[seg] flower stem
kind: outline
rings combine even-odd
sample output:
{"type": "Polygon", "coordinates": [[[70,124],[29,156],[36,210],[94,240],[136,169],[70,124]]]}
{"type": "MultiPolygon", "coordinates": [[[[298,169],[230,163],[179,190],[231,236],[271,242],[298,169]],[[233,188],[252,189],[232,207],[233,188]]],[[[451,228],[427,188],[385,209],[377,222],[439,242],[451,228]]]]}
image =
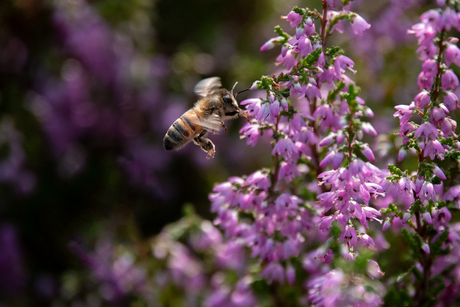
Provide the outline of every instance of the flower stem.
{"type": "Polygon", "coordinates": [[[322,0],[323,13],[321,23],[321,32],[322,48],[323,52],[325,51],[326,39],[326,29],[327,17],[328,5],[326,0],[322,0]]]}

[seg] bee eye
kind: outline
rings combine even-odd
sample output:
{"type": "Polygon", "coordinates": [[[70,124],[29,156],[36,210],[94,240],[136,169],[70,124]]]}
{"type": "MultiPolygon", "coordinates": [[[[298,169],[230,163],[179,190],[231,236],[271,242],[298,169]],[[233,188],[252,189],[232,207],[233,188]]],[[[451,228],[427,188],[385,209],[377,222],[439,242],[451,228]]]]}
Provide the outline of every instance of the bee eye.
{"type": "Polygon", "coordinates": [[[227,95],[228,96],[223,96],[223,101],[226,103],[232,103],[232,99],[227,95]]]}

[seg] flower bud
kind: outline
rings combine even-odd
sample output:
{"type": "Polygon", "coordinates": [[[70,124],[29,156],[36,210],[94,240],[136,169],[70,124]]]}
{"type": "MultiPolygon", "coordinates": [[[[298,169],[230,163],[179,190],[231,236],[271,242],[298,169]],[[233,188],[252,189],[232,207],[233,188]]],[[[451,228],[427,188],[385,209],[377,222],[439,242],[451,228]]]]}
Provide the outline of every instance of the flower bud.
{"type": "Polygon", "coordinates": [[[423,217],[425,221],[429,224],[432,224],[432,220],[431,213],[429,212],[425,212],[424,214],[423,212],[423,217]]]}
{"type": "Polygon", "coordinates": [[[251,86],[250,90],[260,89],[262,84],[261,81],[257,81],[253,82],[252,86],[251,86]]]}
{"type": "Polygon", "coordinates": [[[404,224],[410,219],[411,215],[411,214],[410,212],[406,212],[403,217],[402,222],[404,224]]]}
{"type": "Polygon", "coordinates": [[[384,223],[382,228],[382,232],[384,232],[390,228],[392,224],[391,225],[391,220],[388,218],[387,218],[384,223]]]}
{"type": "Polygon", "coordinates": [[[430,248],[428,244],[427,243],[423,243],[422,245],[422,249],[426,254],[430,254],[430,248]]]}

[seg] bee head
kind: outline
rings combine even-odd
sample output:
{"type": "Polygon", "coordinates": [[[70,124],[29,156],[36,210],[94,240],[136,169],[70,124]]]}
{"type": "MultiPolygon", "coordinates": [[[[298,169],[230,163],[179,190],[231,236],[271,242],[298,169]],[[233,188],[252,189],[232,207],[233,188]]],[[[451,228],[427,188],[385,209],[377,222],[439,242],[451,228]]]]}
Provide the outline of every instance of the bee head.
{"type": "Polygon", "coordinates": [[[236,82],[232,88],[231,91],[229,91],[225,89],[220,89],[220,93],[223,104],[224,104],[223,109],[224,116],[227,118],[233,118],[239,115],[240,115],[247,119],[247,114],[243,111],[240,108],[235,98],[239,93],[249,90],[249,89],[244,90],[239,92],[235,94],[233,94],[234,89],[236,86],[238,82],[236,82]]]}
{"type": "Polygon", "coordinates": [[[237,102],[232,92],[225,89],[222,89],[220,94],[221,96],[221,100],[223,103],[223,109],[225,117],[232,117],[236,116],[239,112],[239,107],[237,102]]]}

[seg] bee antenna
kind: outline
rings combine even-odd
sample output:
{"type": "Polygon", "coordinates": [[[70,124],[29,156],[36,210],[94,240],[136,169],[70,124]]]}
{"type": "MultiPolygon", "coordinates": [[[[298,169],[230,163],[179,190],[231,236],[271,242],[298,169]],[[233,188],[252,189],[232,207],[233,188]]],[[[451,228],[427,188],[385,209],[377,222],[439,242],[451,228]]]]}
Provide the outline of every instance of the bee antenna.
{"type": "Polygon", "coordinates": [[[238,92],[233,96],[236,97],[237,97],[238,94],[245,92],[251,89],[249,88],[238,92]]]}
{"type": "MultiPolygon", "coordinates": [[[[231,91],[232,96],[233,95],[233,91],[234,89],[238,83],[237,81],[232,88],[231,91]]],[[[236,97],[236,96],[237,95],[233,96],[236,97]]]]}

